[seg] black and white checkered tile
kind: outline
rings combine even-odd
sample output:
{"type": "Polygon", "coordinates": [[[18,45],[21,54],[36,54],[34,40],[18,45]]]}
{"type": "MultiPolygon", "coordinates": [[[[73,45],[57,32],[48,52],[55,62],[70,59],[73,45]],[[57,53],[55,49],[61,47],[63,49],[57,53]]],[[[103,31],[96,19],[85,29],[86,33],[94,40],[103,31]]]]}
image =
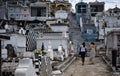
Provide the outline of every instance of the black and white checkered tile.
{"type": "Polygon", "coordinates": [[[34,67],[37,75],[41,74],[40,73],[41,67],[41,63],[40,59],[35,59],[34,62],[34,67]]]}

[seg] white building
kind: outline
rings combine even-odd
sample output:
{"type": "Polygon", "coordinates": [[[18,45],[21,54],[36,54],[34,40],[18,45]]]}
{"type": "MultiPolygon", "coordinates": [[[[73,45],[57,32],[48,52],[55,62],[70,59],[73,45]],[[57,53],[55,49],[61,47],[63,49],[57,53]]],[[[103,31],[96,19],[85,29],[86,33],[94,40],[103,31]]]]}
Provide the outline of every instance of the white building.
{"type": "Polygon", "coordinates": [[[29,6],[20,4],[21,3],[16,2],[16,4],[8,3],[8,20],[12,19],[17,20],[29,20],[30,18],[30,10],[29,6]]]}
{"type": "Polygon", "coordinates": [[[33,3],[30,4],[31,12],[31,18],[29,19],[34,20],[46,21],[47,18],[48,20],[49,14],[49,9],[50,11],[49,7],[50,9],[49,5],[50,1],[46,2],[38,2],[40,1],[33,3]]]}
{"type": "Polygon", "coordinates": [[[9,34],[10,38],[10,40],[3,40],[2,42],[2,46],[3,50],[7,45],[7,44],[11,44],[14,48],[15,52],[18,54],[24,54],[22,53],[26,52],[26,36],[25,35],[15,34],[9,34]]]}
{"type": "Polygon", "coordinates": [[[113,9],[111,9],[105,12],[99,13],[97,14],[96,19],[96,26],[98,27],[99,33],[99,39],[104,39],[104,32],[106,34],[111,31],[115,29],[120,29],[120,9],[116,7],[113,9]],[[104,29],[104,21],[106,23],[106,27],[104,29]]]}
{"type": "Polygon", "coordinates": [[[57,23],[55,24],[51,24],[51,29],[55,32],[66,32],[67,33],[69,29],[69,25],[67,24],[61,23],[57,23]]]}
{"type": "Polygon", "coordinates": [[[106,42],[107,42],[107,50],[106,50],[106,55],[111,60],[110,62],[112,63],[112,66],[115,66],[115,67],[120,65],[120,30],[114,30],[108,33],[106,37],[107,38],[107,41],[106,42]],[[115,50],[117,50],[115,51],[115,50]],[[113,56],[113,55],[115,55],[113,56]],[[113,59],[113,58],[115,58],[113,59]],[[114,62],[116,62],[114,63],[114,62]],[[115,66],[115,65],[117,65],[115,66]],[[113,64],[114,63],[114,64],[113,64]],[[116,64],[115,64],[116,63],[116,64]]]}
{"type": "Polygon", "coordinates": [[[22,4],[18,2],[15,2],[14,4],[11,2],[12,3],[8,2],[8,20],[12,19],[17,20],[23,20],[30,21],[35,20],[46,21],[46,19],[48,19],[50,12],[49,14],[50,8],[50,1],[48,0],[44,1],[38,1],[34,3],[30,3],[30,6],[26,5],[25,4],[27,3],[22,4]]]}
{"type": "Polygon", "coordinates": [[[37,73],[36,75],[35,70],[33,64],[32,59],[27,58],[25,59],[21,59],[19,62],[19,64],[15,71],[15,76],[37,76],[37,73]]]}
{"type": "Polygon", "coordinates": [[[58,24],[60,23],[56,24],[58,23],[54,24],[51,24],[51,28],[53,32],[46,32],[45,34],[45,32],[42,34],[43,35],[38,38],[37,39],[37,49],[40,49],[42,45],[43,42],[44,44],[45,50],[47,50],[50,42],[51,44],[51,46],[54,52],[56,50],[57,51],[58,50],[58,46],[62,45],[63,49],[64,47],[65,53],[65,57],[68,57],[69,49],[68,51],[69,39],[68,33],[69,35],[68,30],[68,25],[64,24],[58,24]]]}

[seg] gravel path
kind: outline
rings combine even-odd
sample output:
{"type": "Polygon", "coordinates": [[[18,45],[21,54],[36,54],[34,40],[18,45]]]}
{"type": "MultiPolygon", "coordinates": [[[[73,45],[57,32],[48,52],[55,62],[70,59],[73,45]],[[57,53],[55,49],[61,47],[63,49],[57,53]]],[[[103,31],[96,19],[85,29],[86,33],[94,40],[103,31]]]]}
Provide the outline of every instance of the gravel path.
{"type": "Polygon", "coordinates": [[[104,63],[101,58],[98,57],[94,59],[95,63],[94,64],[90,64],[89,61],[89,57],[86,57],[86,60],[85,65],[82,65],[80,58],[76,58],[76,59],[67,69],[67,70],[60,75],[52,75],[55,76],[115,76],[111,73],[113,72],[108,71],[108,69],[106,68],[108,68],[104,63]]]}

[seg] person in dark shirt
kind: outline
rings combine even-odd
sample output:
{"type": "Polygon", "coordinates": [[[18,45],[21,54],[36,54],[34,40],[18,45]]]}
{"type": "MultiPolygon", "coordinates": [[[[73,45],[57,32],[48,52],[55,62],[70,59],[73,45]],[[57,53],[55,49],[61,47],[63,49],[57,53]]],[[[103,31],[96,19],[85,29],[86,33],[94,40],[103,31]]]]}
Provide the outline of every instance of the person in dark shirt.
{"type": "Polygon", "coordinates": [[[85,43],[84,41],[80,47],[80,53],[82,61],[82,65],[84,65],[86,53],[87,52],[87,48],[85,44],[85,43]]]}

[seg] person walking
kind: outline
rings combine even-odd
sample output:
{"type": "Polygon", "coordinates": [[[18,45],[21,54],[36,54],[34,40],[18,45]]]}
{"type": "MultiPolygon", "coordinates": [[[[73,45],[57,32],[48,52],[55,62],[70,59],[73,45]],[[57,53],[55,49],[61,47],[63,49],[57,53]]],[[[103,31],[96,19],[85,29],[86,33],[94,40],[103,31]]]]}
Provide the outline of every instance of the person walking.
{"type": "Polygon", "coordinates": [[[84,65],[86,53],[87,52],[87,48],[85,44],[85,43],[84,41],[80,47],[80,53],[82,61],[82,65],[84,65]]]}
{"type": "Polygon", "coordinates": [[[96,49],[96,47],[94,43],[95,42],[91,42],[90,47],[90,64],[94,64],[94,59],[96,54],[96,50],[95,52],[96,49]]]}

